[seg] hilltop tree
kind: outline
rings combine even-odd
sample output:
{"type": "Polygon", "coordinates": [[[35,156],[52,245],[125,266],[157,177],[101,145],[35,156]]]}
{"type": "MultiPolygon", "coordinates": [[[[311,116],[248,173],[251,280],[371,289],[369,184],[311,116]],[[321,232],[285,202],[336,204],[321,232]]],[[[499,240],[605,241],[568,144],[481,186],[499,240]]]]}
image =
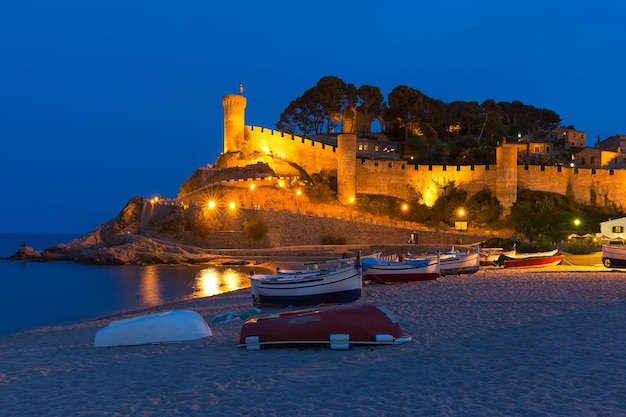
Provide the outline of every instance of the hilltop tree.
{"type": "Polygon", "coordinates": [[[354,109],[357,103],[357,91],[354,85],[346,83],[338,77],[327,76],[320,79],[316,86],[306,91],[302,96],[291,102],[281,115],[276,129],[290,133],[313,134],[330,133],[343,121],[344,113],[354,109]]]}
{"type": "Polygon", "coordinates": [[[388,96],[388,104],[387,121],[392,124],[403,129],[404,133],[404,140],[406,141],[413,129],[418,127],[419,115],[422,111],[424,107],[424,95],[419,91],[404,85],[394,88],[388,96]]]}
{"type": "MultiPolygon", "coordinates": [[[[378,87],[363,85],[357,89],[358,101],[358,109],[362,122],[357,126],[361,127],[356,132],[363,133],[369,133],[371,130],[371,125],[375,119],[381,119],[386,107],[383,94],[378,87]]],[[[383,124],[381,120],[381,127],[383,124]]]]}
{"type": "Polygon", "coordinates": [[[313,88],[308,90],[301,96],[291,102],[281,115],[279,121],[276,126],[278,130],[285,132],[299,134],[306,136],[310,134],[320,134],[324,124],[324,113],[317,99],[315,89],[313,88]]]}

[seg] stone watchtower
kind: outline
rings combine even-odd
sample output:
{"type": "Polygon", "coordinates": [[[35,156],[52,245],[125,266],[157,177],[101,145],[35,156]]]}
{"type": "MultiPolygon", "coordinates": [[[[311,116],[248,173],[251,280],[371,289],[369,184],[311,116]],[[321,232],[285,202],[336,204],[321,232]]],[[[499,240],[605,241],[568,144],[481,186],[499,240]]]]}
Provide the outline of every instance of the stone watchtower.
{"type": "Polygon", "coordinates": [[[496,177],[495,192],[495,196],[500,202],[504,209],[504,215],[510,213],[510,209],[517,199],[517,156],[518,152],[516,147],[512,145],[504,143],[496,148],[496,168],[497,172],[496,177]]]}
{"type": "Polygon", "coordinates": [[[338,135],[337,146],[337,199],[343,204],[351,204],[350,199],[356,197],[356,161],[357,139],[356,135],[343,133],[338,135]]]}
{"type": "Polygon", "coordinates": [[[240,95],[231,94],[224,96],[222,101],[224,109],[224,153],[240,151],[244,149],[245,135],[245,130],[244,126],[245,120],[245,116],[246,98],[240,95]]]}

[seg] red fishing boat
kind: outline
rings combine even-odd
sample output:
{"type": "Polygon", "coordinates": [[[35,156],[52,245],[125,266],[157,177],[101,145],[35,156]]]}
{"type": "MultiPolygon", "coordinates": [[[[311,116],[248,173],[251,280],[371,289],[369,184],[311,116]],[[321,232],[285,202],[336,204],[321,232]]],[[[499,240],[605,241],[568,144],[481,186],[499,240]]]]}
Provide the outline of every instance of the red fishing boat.
{"type": "Polygon", "coordinates": [[[555,266],[559,264],[563,260],[564,256],[562,255],[554,255],[556,256],[551,256],[531,257],[515,259],[507,259],[503,261],[503,266],[506,268],[523,268],[542,267],[555,266]]]}
{"type": "Polygon", "coordinates": [[[245,347],[249,350],[260,349],[265,346],[271,345],[308,344],[317,344],[326,345],[332,349],[348,349],[357,344],[372,345],[391,345],[409,342],[412,338],[404,335],[397,321],[393,315],[387,308],[371,304],[350,304],[340,306],[290,311],[251,318],[242,327],[240,338],[240,347],[245,347]]]}

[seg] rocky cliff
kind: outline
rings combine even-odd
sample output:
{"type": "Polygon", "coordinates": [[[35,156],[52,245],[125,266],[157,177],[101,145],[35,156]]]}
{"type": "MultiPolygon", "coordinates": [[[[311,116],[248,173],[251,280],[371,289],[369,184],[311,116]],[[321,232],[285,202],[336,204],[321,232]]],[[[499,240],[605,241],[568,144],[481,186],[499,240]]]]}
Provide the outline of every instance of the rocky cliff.
{"type": "Polygon", "coordinates": [[[211,259],[214,251],[180,244],[174,240],[169,241],[156,238],[152,236],[140,235],[140,220],[144,202],[142,197],[133,197],[115,218],[101,225],[91,232],[72,241],[39,251],[25,245],[21,246],[15,254],[8,259],[13,260],[44,261],[71,261],[80,263],[113,265],[130,264],[144,265],[149,264],[177,264],[203,262],[211,259]]]}

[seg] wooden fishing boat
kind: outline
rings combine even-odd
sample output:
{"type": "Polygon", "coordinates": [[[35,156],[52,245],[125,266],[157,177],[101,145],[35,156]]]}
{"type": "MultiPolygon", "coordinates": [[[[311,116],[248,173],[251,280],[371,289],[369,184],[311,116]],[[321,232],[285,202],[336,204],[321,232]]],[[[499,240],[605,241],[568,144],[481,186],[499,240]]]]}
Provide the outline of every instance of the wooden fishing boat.
{"type": "Polygon", "coordinates": [[[607,268],[626,268],[626,246],[616,246],[602,245],[602,264],[607,268]]]}
{"type": "Polygon", "coordinates": [[[390,261],[374,258],[363,258],[363,274],[364,278],[377,283],[384,283],[405,282],[434,280],[440,276],[440,264],[438,258],[431,258],[397,261],[390,261]]]}
{"type": "Polygon", "coordinates": [[[503,266],[506,268],[529,268],[544,267],[555,266],[562,262],[563,258],[563,255],[557,255],[553,256],[541,256],[531,257],[516,259],[507,259],[503,260],[503,266]]]}
{"type": "Polygon", "coordinates": [[[271,305],[280,306],[299,305],[297,306],[352,302],[360,298],[362,286],[362,278],[360,253],[353,262],[333,268],[301,270],[286,272],[277,271],[275,275],[258,275],[251,273],[250,277],[252,296],[255,305],[271,305]]]}
{"type": "Polygon", "coordinates": [[[480,265],[487,266],[491,266],[496,265],[499,258],[503,253],[503,248],[480,248],[479,252],[480,258],[480,265]]]}
{"type": "Polygon", "coordinates": [[[501,254],[508,258],[519,259],[539,257],[546,257],[555,256],[558,252],[558,248],[553,250],[541,252],[520,253],[515,249],[510,251],[506,251],[501,254]]]}
{"type": "Polygon", "coordinates": [[[108,326],[98,331],[95,336],[94,347],[126,346],[163,343],[170,343],[198,339],[212,335],[210,328],[202,316],[194,311],[183,310],[170,311],[136,316],[111,322],[108,326]]]}
{"type": "Polygon", "coordinates": [[[339,306],[298,310],[267,315],[252,318],[245,322],[241,330],[239,346],[252,350],[273,345],[325,345],[333,349],[348,349],[355,345],[393,345],[407,342],[412,340],[410,336],[405,336],[395,317],[387,308],[372,304],[360,304],[357,303],[339,306]]]}
{"type": "Polygon", "coordinates": [[[440,265],[439,264],[440,274],[443,275],[472,274],[478,271],[480,266],[480,256],[478,252],[451,252],[446,254],[440,255],[439,261],[440,265]]]}

